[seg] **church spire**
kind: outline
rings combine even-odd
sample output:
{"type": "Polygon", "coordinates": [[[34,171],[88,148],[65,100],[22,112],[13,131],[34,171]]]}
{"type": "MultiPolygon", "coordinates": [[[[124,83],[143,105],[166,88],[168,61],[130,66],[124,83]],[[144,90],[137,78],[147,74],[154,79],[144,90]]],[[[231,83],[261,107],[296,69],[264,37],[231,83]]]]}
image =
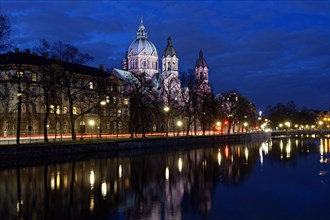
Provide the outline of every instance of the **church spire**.
{"type": "Polygon", "coordinates": [[[137,39],[143,39],[147,38],[147,34],[145,26],[143,25],[143,21],[142,16],[140,22],[140,23],[137,34],[137,39]]]}

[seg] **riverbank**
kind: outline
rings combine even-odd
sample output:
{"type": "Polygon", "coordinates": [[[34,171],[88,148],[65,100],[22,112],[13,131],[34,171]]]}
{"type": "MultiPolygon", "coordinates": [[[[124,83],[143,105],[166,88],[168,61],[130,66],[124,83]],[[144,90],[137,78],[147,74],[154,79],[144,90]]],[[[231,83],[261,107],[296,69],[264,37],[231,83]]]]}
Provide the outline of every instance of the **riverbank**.
{"type": "Polygon", "coordinates": [[[223,146],[227,144],[232,144],[247,143],[253,141],[263,141],[271,138],[271,133],[249,133],[247,134],[217,135],[201,136],[175,137],[168,137],[140,139],[125,139],[102,142],[87,142],[83,143],[77,142],[72,142],[44,144],[31,144],[4,146],[0,146],[0,167],[13,165],[17,166],[29,164],[31,161],[35,164],[56,161],[66,161],[76,159],[82,159],[98,157],[137,155],[162,152],[165,151],[178,151],[202,146],[207,147],[214,146],[214,144],[219,144],[219,146],[223,146]]]}

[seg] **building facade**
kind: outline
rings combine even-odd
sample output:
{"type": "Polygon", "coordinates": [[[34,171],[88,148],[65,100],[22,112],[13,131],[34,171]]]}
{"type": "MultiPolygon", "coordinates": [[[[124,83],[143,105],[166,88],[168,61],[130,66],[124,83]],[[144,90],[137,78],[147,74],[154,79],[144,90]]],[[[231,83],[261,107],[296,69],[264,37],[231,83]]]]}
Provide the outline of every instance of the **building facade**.
{"type": "Polygon", "coordinates": [[[30,136],[44,133],[44,126],[47,126],[47,133],[52,135],[56,138],[60,138],[71,133],[73,124],[77,137],[86,133],[91,133],[98,134],[105,133],[109,134],[128,133],[127,119],[129,116],[129,99],[125,93],[123,83],[121,80],[106,72],[101,65],[99,69],[93,67],[61,61],[30,53],[30,51],[22,52],[16,51],[0,55],[0,94],[2,102],[0,104],[0,136],[13,136],[17,134],[18,123],[20,128],[19,133],[23,136],[30,136]],[[49,108],[49,114],[47,119],[44,118],[49,108]]]}

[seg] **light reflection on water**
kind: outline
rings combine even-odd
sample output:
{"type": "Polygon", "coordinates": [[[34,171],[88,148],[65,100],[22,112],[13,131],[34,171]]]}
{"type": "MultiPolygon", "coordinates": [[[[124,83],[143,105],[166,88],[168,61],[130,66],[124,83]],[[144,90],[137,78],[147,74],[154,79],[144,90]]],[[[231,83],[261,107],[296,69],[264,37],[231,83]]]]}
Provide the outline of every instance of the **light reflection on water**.
{"type": "Polygon", "coordinates": [[[324,195],[330,195],[330,154],[329,150],[330,139],[283,139],[266,142],[235,145],[217,146],[207,149],[195,149],[183,152],[172,152],[155,155],[101,159],[94,159],[33,167],[26,167],[0,170],[0,219],[199,219],[203,218],[214,219],[228,219],[257,218],[269,219],[299,217],[308,219],[311,215],[315,219],[326,217],[319,210],[330,205],[330,199],[324,195]],[[307,208],[305,213],[301,213],[303,209],[296,210],[292,203],[297,203],[301,206],[308,205],[301,202],[305,199],[318,202],[318,208],[307,208]],[[280,204],[276,203],[280,193],[284,193],[280,204]],[[277,209],[285,207],[286,213],[279,213],[277,209]],[[314,190],[311,195],[305,193],[305,189],[314,190]],[[318,184],[326,186],[321,188],[318,184]],[[267,205],[269,201],[273,206],[267,205]]]}

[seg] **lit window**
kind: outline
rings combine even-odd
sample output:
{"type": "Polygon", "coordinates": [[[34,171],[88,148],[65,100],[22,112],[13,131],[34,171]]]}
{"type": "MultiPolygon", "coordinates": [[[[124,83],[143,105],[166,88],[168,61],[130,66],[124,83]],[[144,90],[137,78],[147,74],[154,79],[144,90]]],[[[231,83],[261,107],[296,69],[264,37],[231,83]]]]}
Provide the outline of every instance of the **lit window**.
{"type": "Polygon", "coordinates": [[[124,98],[124,105],[128,105],[129,101],[129,99],[128,98],[124,98]]]}
{"type": "Polygon", "coordinates": [[[32,81],[35,82],[37,81],[37,74],[36,73],[32,73],[31,78],[32,81]]]}
{"type": "Polygon", "coordinates": [[[60,106],[57,106],[56,110],[56,114],[60,114],[60,106]]]}
{"type": "Polygon", "coordinates": [[[77,107],[73,107],[73,114],[76,115],[77,113],[77,107]]]}
{"type": "Polygon", "coordinates": [[[106,96],[106,102],[109,103],[110,101],[110,100],[109,96],[106,96]]]}
{"type": "Polygon", "coordinates": [[[17,76],[18,78],[22,78],[24,76],[24,72],[20,71],[18,73],[17,71],[17,76]]]}
{"type": "Polygon", "coordinates": [[[55,111],[55,106],[54,105],[50,105],[50,113],[54,113],[55,111]]]}
{"type": "Polygon", "coordinates": [[[94,82],[89,82],[89,88],[92,89],[94,88],[93,83],[94,82]]]}
{"type": "Polygon", "coordinates": [[[4,73],[4,80],[9,80],[10,76],[9,78],[9,73],[10,72],[6,71],[4,73]]]}
{"type": "Polygon", "coordinates": [[[68,110],[68,107],[66,106],[64,106],[63,110],[63,114],[67,114],[68,110]]]}

